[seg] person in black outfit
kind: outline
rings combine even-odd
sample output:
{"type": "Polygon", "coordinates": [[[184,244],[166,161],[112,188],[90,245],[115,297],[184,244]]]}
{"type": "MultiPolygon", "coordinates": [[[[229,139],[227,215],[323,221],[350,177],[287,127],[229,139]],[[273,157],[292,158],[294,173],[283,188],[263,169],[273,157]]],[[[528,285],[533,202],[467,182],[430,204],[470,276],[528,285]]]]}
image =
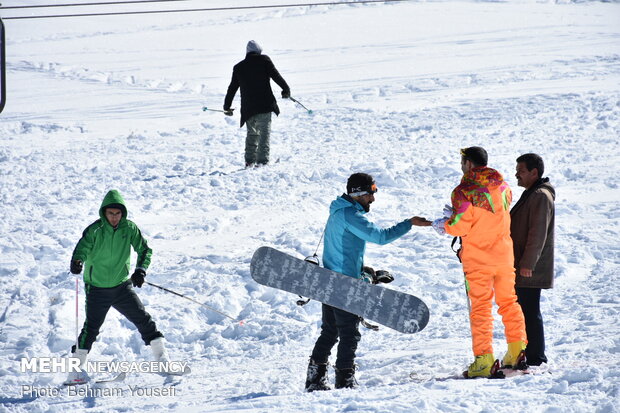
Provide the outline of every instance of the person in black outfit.
{"type": "Polygon", "coordinates": [[[256,41],[252,40],[247,43],[245,59],[234,66],[231,81],[227,91],[223,108],[226,115],[232,116],[233,112],[231,108],[232,102],[237,90],[241,88],[241,112],[240,127],[247,123],[247,133],[245,149],[245,159],[246,167],[265,165],[269,162],[271,115],[272,111],[278,116],[280,112],[271,88],[270,79],[274,80],[282,89],[281,96],[286,99],[290,98],[290,88],[275,67],[269,56],[262,54],[262,49],[256,41]]]}

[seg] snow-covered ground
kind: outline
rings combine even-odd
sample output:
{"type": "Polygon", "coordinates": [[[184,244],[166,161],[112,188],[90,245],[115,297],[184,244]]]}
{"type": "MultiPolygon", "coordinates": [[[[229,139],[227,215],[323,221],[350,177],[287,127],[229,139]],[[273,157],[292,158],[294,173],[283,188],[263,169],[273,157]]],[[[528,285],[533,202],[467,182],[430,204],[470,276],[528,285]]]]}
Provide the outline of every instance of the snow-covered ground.
{"type": "MultiPolygon", "coordinates": [[[[7,105],[0,118],[0,411],[68,411],[403,412],[430,411],[615,412],[620,410],[620,260],[618,247],[620,135],[620,3],[458,2],[453,1],[286,8],[146,15],[5,21],[7,46],[7,105]],[[347,176],[361,170],[375,175],[380,191],[369,218],[385,227],[412,215],[438,217],[460,177],[458,148],[482,144],[490,153],[490,165],[504,173],[518,198],[522,191],[514,179],[515,157],[530,150],[542,155],[556,192],[556,288],[543,292],[542,304],[550,364],[534,374],[499,380],[462,380],[459,375],[472,358],[461,267],[450,249],[450,240],[427,228],[417,229],[388,246],[368,245],[367,264],[392,271],[397,280],[389,286],[421,297],[432,310],[428,327],[418,334],[405,335],[383,328],[377,332],[364,330],[358,353],[360,389],[305,394],[303,390],[307,360],[320,326],[320,305],[295,306],[296,296],[257,285],[248,274],[251,255],[258,246],[269,245],[300,257],[313,254],[322,232],[330,202],[343,191],[347,176]],[[154,251],[148,279],[246,321],[241,325],[191,302],[147,286],[137,292],[167,338],[172,358],[190,362],[192,373],[176,381],[151,374],[131,374],[124,382],[90,387],[124,392],[122,396],[70,395],[61,386],[63,374],[20,373],[20,359],[41,356],[65,357],[75,337],[75,277],[67,273],[71,253],[84,228],[94,220],[105,192],[118,188],[154,251]],[[242,170],[245,129],[238,128],[238,119],[200,110],[204,106],[220,109],[233,65],[243,58],[247,40],[259,41],[292,88],[292,95],[314,111],[311,115],[290,101],[279,100],[282,114],[272,122],[272,165],[254,170],[242,170]],[[149,389],[174,388],[175,396],[132,395],[128,385],[149,389]],[[62,390],[55,396],[22,394],[23,385],[62,390]]],[[[150,353],[131,324],[111,310],[91,354],[93,360],[149,360],[150,353]]],[[[498,358],[506,350],[500,321],[496,320],[495,348],[498,358]]],[[[252,2],[192,1],[187,6],[218,7],[252,2]]],[[[32,11],[0,10],[0,17],[24,15],[32,11]]],[[[44,3],[7,1],[2,6],[44,3]]],[[[152,9],[186,6],[182,4],[147,6],[152,9]]],[[[80,291],[80,315],[83,321],[83,295],[80,291]]]]}

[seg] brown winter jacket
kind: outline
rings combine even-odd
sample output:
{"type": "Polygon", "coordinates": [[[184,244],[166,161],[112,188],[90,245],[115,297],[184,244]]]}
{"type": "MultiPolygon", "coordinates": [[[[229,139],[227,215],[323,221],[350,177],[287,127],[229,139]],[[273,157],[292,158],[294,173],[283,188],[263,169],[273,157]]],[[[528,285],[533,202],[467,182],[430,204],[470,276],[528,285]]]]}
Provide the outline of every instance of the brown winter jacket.
{"type": "Polygon", "coordinates": [[[520,199],[511,210],[511,235],[513,243],[516,273],[516,287],[541,288],[545,289],[553,287],[554,277],[554,231],[555,209],[554,205],[555,191],[549,182],[549,178],[543,178],[523,193],[520,199]],[[533,270],[532,278],[519,276],[520,268],[527,268],[533,270]]]}

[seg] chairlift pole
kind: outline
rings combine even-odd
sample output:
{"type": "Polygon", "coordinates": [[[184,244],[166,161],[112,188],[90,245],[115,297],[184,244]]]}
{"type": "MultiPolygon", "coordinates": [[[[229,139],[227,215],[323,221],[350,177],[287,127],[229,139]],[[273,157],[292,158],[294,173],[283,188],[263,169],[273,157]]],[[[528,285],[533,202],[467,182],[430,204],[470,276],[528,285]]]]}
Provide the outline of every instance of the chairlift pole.
{"type": "Polygon", "coordinates": [[[0,114],[5,106],[6,100],[6,65],[5,40],[5,30],[4,25],[0,17],[0,114]]]}

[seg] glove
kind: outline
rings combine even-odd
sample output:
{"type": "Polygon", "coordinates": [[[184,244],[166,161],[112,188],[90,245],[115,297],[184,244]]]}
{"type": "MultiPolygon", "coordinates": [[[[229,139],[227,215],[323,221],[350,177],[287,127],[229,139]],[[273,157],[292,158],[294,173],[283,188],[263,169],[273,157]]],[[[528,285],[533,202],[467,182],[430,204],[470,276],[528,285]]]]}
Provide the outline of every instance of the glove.
{"type": "Polygon", "coordinates": [[[142,284],[143,285],[146,274],[144,270],[140,268],[136,268],[134,272],[131,277],[132,285],[135,287],[141,288],[142,284]]]}
{"type": "Polygon", "coordinates": [[[374,284],[385,283],[389,283],[394,281],[394,277],[387,271],[383,270],[375,270],[370,267],[364,266],[361,278],[363,281],[368,282],[374,284]]]}
{"type": "Polygon", "coordinates": [[[446,233],[444,225],[448,220],[450,218],[445,217],[444,218],[440,218],[435,220],[432,222],[432,226],[439,235],[445,235],[446,233]]]}
{"type": "Polygon", "coordinates": [[[290,97],[290,90],[282,90],[281,95],[283,99],[289,99],[290,97]]]}
{"type": "Polygon", "coordinates": [[[454,211],[452,206],[447,204],[445,204],[443,210],[443,216],[447,218],[450,218],[452,215],[454,211]]]}
{"type": "Polygon", "coordinates": [[[227,116],[233,116],[233,113],[234,109],[226,109],[225,111],[224,109],[224,114],[227,116]]]}
{"type": "Polygon", "coordinates": [[[76,274],[76,275],[81,273],[83,268],[83,263],[79,260],[72,260],[70,264],[70,271],[72,274],[76,274]]]}
{"type": "Polygon", "coordinates": [[[361,280],[368,283],[375,284],[374,280],[375,274],[375,273],[374,269],[370,267],[364,266],[360,277],[361,280]]]}
{"type": "Polygon", "coordinates": [[[388,271],[384,270],[377,270],[375,273],[375,278],[374,276],[375,282],[374,281],[375,284],[382,283],[389,283],[395,280],[394,279],[394,278],[388,271]]]}

